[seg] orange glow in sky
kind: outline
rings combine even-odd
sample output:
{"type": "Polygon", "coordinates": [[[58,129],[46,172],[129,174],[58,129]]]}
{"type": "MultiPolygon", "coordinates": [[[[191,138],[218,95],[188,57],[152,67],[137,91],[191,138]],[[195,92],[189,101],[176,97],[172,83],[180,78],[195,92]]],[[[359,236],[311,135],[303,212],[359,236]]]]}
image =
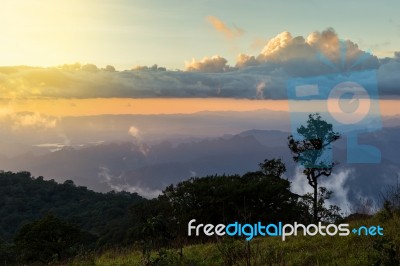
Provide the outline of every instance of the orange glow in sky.
{"type": "Polygon", "coordinates": [[[138,99],[116,98],[105,99],[101,98],[93,99],[59,99],[19,100],[11,104],[13,112],[38,112],[44,114],[55,116],[85,116],[107,114],[174,114],[178,113],[187,114],[203,111],[247,111],[261,109],[266,109],[284,111],[288,109],[287,101],[248,100],[246,99],[241,100],[229,99],[163,99],[138,99]]]}
{"type": "MultiPolygon", "coordinates": [[[[276,111],[289,111],[288,100],[260,100],[238,99],[222,99],[212,98],[202,99],[198,98],[166,99],[142,99],[120,98],[95,98],[93,99],[49,99],[21,100],[0,104],[14,112],[36,112],[48,115],[60,117],[67,116],[86,116],[108,114],[118,115],[119,114],[175,114],[179,113],[186,114],[194,113],[202,111],[249,111],[262,109],[266,109],[276,111]]],[[[399,101],[395,100],[380,100],[380,110],[383,115],[395,115],[400,114],[398,107],[399,101]]],[[[304,104],[304,110],[308,112],[316,112],[321,111],[322,105],[327,103],[321,102],[320,103],[304,104]]]]}

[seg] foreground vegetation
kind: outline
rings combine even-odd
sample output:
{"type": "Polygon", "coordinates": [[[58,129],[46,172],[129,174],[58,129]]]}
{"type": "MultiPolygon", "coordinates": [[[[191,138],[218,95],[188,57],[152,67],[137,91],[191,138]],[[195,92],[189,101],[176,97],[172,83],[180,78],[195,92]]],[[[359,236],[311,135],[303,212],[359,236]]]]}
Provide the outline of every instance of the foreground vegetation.
{"type": "Polygon", "coordinates": [[[240,239],[224,238],[211,243],[192,245],[184,247],[181,254],[179,249],[162,249],[153,252],[148,256],[144,255],[141,251],[134,247],[127,249],[115,249],[96,254],[92,253],[79,256],[65,265],[108,265],[112,266],[123,265],[308,265],[399,265],[400,259],[400,235],[398,231],[400,227],[400,215],[385,209],[371,218],[358,220],[350,222],[350,227],[380,225],[384,228],[384,236],[357,236],[353,234],[343,237],[339,236],[329,237],[317,236],[313,237],[305,236],[290,237],[284,242],[278,237],[256,238],[249,242],[240,239]]]}
{"type": "Polygon", "coordinates": [[[271,160],[260,164],[260,171],[247,173],[243,176],[237,175],[210,176],[199,178],[192,178],[175,185],[168,186],[158,198],[151,200],[146,200],[135,194],[125,193],[96,193],[83,187],[76,187],[72,181],[67,181],[63,184],[57,184],[54,180],[46,181],[42,177],[34,178],[27,172],[14,173],[8,172],[0,172],[0,261],[10,264],[44,264],[68,260],[78,254],[84,254],[109,248],[122,248],[134,245],[148,257],[152,251],[167,248],[182,248],[188,245],[211,240],[203,236],[194,239],[188,237],[186,226],[189,220],[195,218],[204,223],[214,223],[233,221],[253,223],[269,217],[265,222],[282,222],[306,221],[310,218],[308,206],[295,194],[290,191],[290,182],[280,177],[284,170],[284,166],[280,160],[271,160]]]}
{"type": "Polygon", "coordinates": [[[0,221],[7,226],[1,229],[18,228],[10,241],[0,236],[0,263],[6,265],[211,265],[399,265],[400,259],[400,186],[394,187],[384,195],[384,207],[372,217],[365,215],[353,215],[343,220],[336,206],[325,207],[324,201],[331,194],[321,187],[318,204],[321,222],[350,223],[350,228],[361,226],[379,225],[384,228],[384,236],[358,236],[351,234],[345,237],[301,236],[289,237],[283,242],[280,237],[259,237],[249,241],[239,238],[226,237],[222,238],[201,236],[197,237],[187,237],[187,222],[194,217],[203,223],[233,222],[252,223],[259,221],[266,223],[291,223],[295,221],[307,224],[312,220],[312,195],[296,195],[289,191],[290,183],[279,176],[285,171],[279,160],[267,160],[260,164],[260,171],[248,173],[242,176],[210,176],[192,179],[167,187],[157,199],[145,200],[131,193],[96,193],[68,182],[62,184],[31,177],[29,173],[0,173],[0,181],[3,193],[0,197],[2,204],[0,221]],[[8,218],[23,214],[43,215],[38,219],[26,220],[19,218],[20,224],[10,224],[8,218]],[[17,205],[21,198],[25,201],[23,209],[17,205]],[[33,212],[35,207],[41,210],[33,212]]]}
{"type": "Polygon", "coordinates": [[[34,178],[29,172],[20,172],[16,173],[0,171],[0,264],[12,265],[18,261],[29,263],[38,261],[44,263],[54,260],[58,260],[75,255],[80,248],[91,249],[98,249],[106,246],[125,245],[125,236],[131,225],[129,208],[146,200],[136,194],[124,192],[99,193],[89,190],[85,187],[77,186],[69,179],[62,184],[58,184],[53,180],[45,180],[41,177],[34,178]]]}

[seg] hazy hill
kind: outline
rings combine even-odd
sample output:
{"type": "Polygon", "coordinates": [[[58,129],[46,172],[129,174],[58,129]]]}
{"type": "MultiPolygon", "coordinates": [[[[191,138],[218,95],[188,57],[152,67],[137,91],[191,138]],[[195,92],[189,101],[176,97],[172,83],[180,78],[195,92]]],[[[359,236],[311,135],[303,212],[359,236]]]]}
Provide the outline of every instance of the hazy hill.
{"type": "MultiPolygon", "coordinates": [[[[187,179],[192,176],[204,176],[210,174],[242,174],[248,171],[255,170],[260,162],[267,158],[280,157],[286,162],[288,171],[285,176],[293,181],[293,186],[297,187],[299,183],[296,177],[295,168],[287,144],[287,136],[291,133],[277,130],[247,130],[235,135],[224,135],[220,137],[207,137],[179,142],[168,140],[148,143],[137,139],[130,141],[119,141],[95,143],[78,146],[66,146],[52,152],[47,152],[43,154],[25,153],[18,156],[1,158],[0,167],[5,170],[17,171],[29,170],[36,176],[42,175],[46,178],[53,178],[61,182],[71,178],[76,184],[86,186],[97,191],[124,190],[135,192],[147,197],[152,197],[158,194],[166,185],[187,179]]],[[[335,190],[341,193],[342,201],[354,201],[362,197],[370,197],[378,200],[380,191],[388,184],[395,184],[400,161],[395,148],[399,146],[400,127],[386,127],[380,131],[360,135],[359,142],[373,145],[379,148],[382,154],[382,162],[378,164],[346,164],[347,155],[346,138],[341,139],[335,146],[334,152],[335,160],[340,163],[334,172],[334,176],[324,180],[335,190]],[[339,182],[328,182],[333,179],[339,182]]],[[[300,191],[305,187],[299,187],[300,191]]]]}

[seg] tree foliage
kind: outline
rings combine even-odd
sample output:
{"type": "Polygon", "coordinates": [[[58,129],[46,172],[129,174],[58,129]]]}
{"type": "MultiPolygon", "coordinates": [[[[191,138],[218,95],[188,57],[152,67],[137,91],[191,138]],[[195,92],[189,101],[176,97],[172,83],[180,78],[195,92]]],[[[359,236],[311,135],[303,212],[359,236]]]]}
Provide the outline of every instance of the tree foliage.
{"type": "Polygon", "coordinates": [[[260,171],[246,173],[242,176],[238,175],[215,175],[203,177],[193,177],[176,185],[169,185],[158,198],[151,201],[135,205],[130,209],[134,214],[132,218],[136,226],[133,231],[136,235],[133,239],[142,233],[142,243],[147,245],[146,250],[166,245],[178,246],[188,242],[205,240],[202,235],[194,239],[187,236],[187,224],[192,219],[196,219],[198,223],[210,224],[231,223],[237,221],[241,223],[256,223],[260,221],[273,223],[278,221],[287,222],[302,221],[304,215],[308,215],[304,206],[298,202],[298,196],[290,191],[290,182],[280,177],[284,173],[285,167],[281,160],[267,160],[260,164],[260,171]]]}
{"type": "Polygon", "coordinates": [[[321,116],[317,113],[314,114],[310,114],[306,123],[306,126],[302,125],[297,129],[300,139],[297,138],[292,135],[288,136],[288,146],[292,154],[294,161],[300,163],[303,168],[303,172],[307,179],[309,184],[314,189],[313,200],[313,212],[314,222],[318,223],[318,179],[322,176],[330,176],[335,165],[335,164],[327,155],[328,150],[332,149],[332,143],[340,138],[340,133],[333,131],[333,125],[323,120],[321,116]]]}
{"type": "Polygon", "coordinates": [[[286,171],[286,167],[282,160],[280,159],[265,159],[264,162],[259,164],[260,167],[262,172],[267,176],[281,177],[286,171]]]}
{"type": "Polygon", "coordinates": [[[67,223],[50,214],[42,219],[24,225],[16,236],[14,241],[18,255],[20,261],[27,263],[33,263],[37,262],[46,263],[53,261],[59,261],[75,254],[78,249],[80,243],[83,238],[83,234],[77,226],[67,223]]]}
{"type": "Polygon", "coordinates": [[[84,187],[76,186],[71,180],[67,181],[60,185],[53,180],[46,181],[41,177],[35,178],[28,172],[21,172],[17,173],[7,172],[0,172],[0,235],[6,242],[11,242],[19,228],[25,223],[34,221],[39,219],[51,212],[56,216],[70,223],[76,224],[83,230],[95,235],[99,238],[97,245],[112,245],[122,243],[125,241],[129,227],[129,217],[128,210],[131,205],[146,200],[136,194],[125,192],[96,193],[84,187]]]}
{"type": "MultiPolygon", "coordinates": [[[[326,206],[327,200],[330,199],[333,192],[328,190],[324,187],[318,187],[318,200],[317,204],[318,218],[319,221],[329,223],[334,223],[339,221],[343,219],[340,207],[331,204],[328,206],[326,206]]],[[[306,193],[302,198],[301,202],[307,207],[308,212],[310,216],[308,217],[312,217],[313,213],[313,193],[306,193]]],[[[309,221],[310,224],[313,221],[309,221]]]]}

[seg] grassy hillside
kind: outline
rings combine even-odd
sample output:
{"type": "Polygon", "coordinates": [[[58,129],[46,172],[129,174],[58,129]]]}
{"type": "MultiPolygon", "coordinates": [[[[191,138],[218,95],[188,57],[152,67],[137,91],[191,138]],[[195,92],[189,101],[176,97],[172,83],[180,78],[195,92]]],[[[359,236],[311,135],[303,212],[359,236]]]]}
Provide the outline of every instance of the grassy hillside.
{"type": "Polygon", "coordinates": [[[161,250],[157,252],[152,252],[148,257],[143,255],[139,250],[134,248],[123,250],[109,250],[99,254],[88,254],[77,257],[67,265],[108,265],[112,266],[123,265],[248,265],[249,261],[251,265],[398,265],[400,260],[400,235],[398,231],[400,227],[400,215],[392,215],[386,211],[382,211],[372,218],[350,222],[350,227],[379,225],[384,228],[384,236],[357,236],[352,233],[348,236],[339,236],[329,237],[317,236],[313,237],[307,236],[290,237],[284,242],[278,237],[257,238],[249,242],[227,238],[213,243],[183,247],[182,258],[178,250],[161,250]],[[250,258],[248,256],[250,249],[250,258]]]}

